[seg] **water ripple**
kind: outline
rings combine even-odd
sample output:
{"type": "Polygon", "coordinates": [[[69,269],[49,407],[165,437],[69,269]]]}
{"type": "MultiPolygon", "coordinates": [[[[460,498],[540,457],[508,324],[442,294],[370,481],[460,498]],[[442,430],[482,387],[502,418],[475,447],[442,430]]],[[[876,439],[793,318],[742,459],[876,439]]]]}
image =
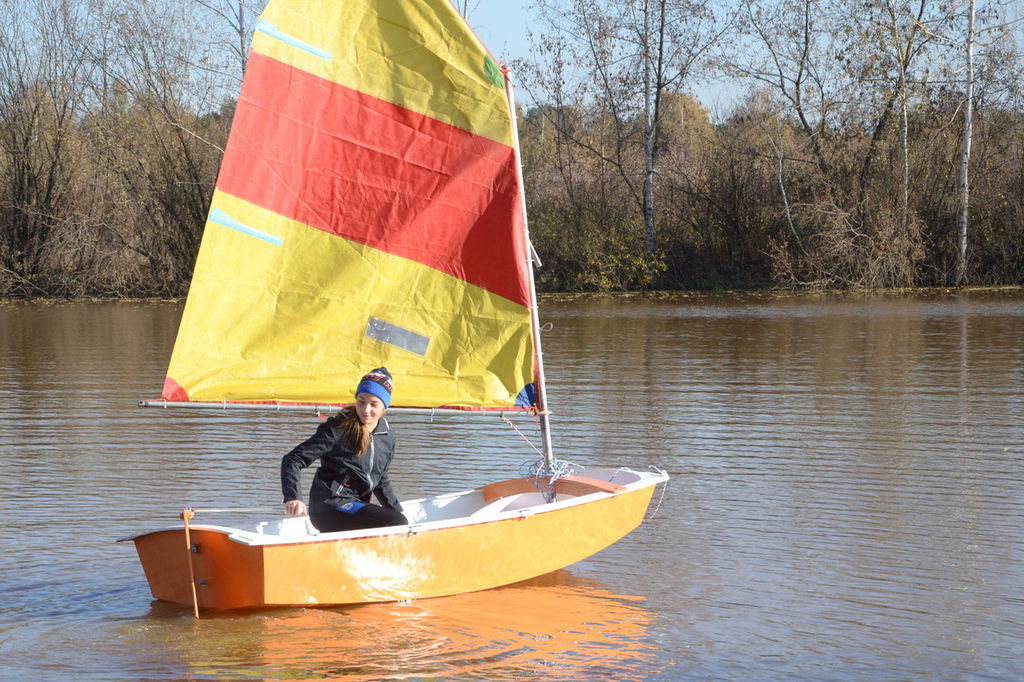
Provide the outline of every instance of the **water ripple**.
{"type": "MultiPolygon", "coordinates": [[[[661,466],[672,475],[660,504],[639,529],[608,549],[538,583],[443,600],[342,609],[290,610],[223,615],[196,624],[187,609],[152,601],[131,545],[114,541],[136,531],[175,523],[182,506],[280,508],[277,462],[316,425],[284,415],[174,414],[134,408],[161,387],[181,304],[0,305],[0,452],[1,556],[0,654],[10,675],[81,679],[240,679],[286,677],[557,679],[1015,679],[1024,674],[1024,497],[1021,493],[1024,433],[1024,296],[1018,292],[932,293],[920,295],[728,295],[555,299],[544,302],[545,344],[557,455],[583,464],[661,466]],[[25,651],[48,651],[46,659],[23,657],[25,651]]],[[[393,479],[402,498],[451,492],[516,471],[536,454],[503,424],[395,419],[401,439],[393,479]]]]}

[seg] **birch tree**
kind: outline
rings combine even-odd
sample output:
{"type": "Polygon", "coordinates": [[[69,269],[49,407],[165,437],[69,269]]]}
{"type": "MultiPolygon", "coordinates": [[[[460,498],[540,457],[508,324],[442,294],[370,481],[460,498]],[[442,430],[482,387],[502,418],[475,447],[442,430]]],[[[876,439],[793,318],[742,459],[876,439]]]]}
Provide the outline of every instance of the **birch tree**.
{"type": "Polygon", "coordinates": [[[969,207],[969,170],[972,138],[973,134],[974,84],[974,50],[976,5],[975,0],[969,0],[967,22],[968,27],[965,44],[965,95],[962,151],[959,178],[959,189],[960,209],[958,217],[958,243],[955,282],[958,287],[965,282],[967,258],[967,238],[969,207]]]}
{"type": "MultiPolygon", "coordinates": [[[[970,167],[974,129],[974,117],[976,105],[975,89],[976,85],[975,52],[980,34],[985,38],[982,48],[989,53],[988,58],[998,60],[1007,72],[1008,84],[986,83],[989,99],[996,99],[1000,90],[1019,88],[1022,72],[1016,59],[1017,53],[1012,44],[1020,42],[1020,30],[1024,23],[1024,18],[1019,15],[1010,15],[1006,10],[1015,4],[996,1],[983,4],[982,15],[988,23],[979,29],[976,22],[979,14],[976,0],[967,0],[960,23],[966,27],[961,41],[955,39],[947,42],[963,50],[963,126],[958,181],[957,248],[956,255],[955,284],[959,286],[967,283],[968,245],[968,235],[970,215],[970,167]]],[[[988,68],[989,82],[995,69],[988,68]]],[[[955,12],[955,6],[951,6],[950,13],[955,12]]],[[[954,65],[960,60],[953,59],[954,65]]]]}
{"type": "Polygon", "coordinates": [[[543,46],[557,45],[558,60],[569,68],[550,69],[544,57],[556,54],[554,50],[541,51],[529,72],[534,92],[543,92],[545,97],[558,99],[562,90],[572,91],[580,106],[591,107],[607,115],[608,135],[599,142],[570,134],[572,141],[615,170],[628,190],[644,222],[643,250],[649,260],[654,257],[659,144],[662,126],[662,106],[666,93],[682,91],[702,68],[711,48],[723,32],[723,23],[710,0],[671,1],[667,0],[538,0],[534,6],[545,28],[540,41],[543,46]]]}
{"type": "Polygon", "coordinates": [[[977,104],[977,91],[980,86],[985,98],[991,106],[1015,91],[1019,93],[1022,71],[1019,59],[1019,32],[1024,20],[1019,14],[1015,16],[1007,12],[1014,4],[999,0],[983,1],[980,8],[976,0],[953,2],[945,7],[950,21],[945,25],[934,29],[936,38],[940,40],[949,52],[942,68],[937,70],[936,78],[942,85],[953,83],[962,84],[962,121],[961,142],[957,176],[957,199],[954,284],[959,286],[967,283],[968,239],[971,208],[971,160],[977,104]],[[976,51],[980,46],[984,65],[980,84],[976,67],[976,51]],[[979,15],[983,18],[982,25],[978,26],[979,15]]]}
{"type": "Polygon", "coordinates": [[[818,240],[819,269],[832,273],[843,283],[879,286],[907,285],[913,281],[915,268],[922,255],[911,212],[909,110],[915,64],[929,55],[932,31],[949,18],[936,0],[891,0],[859,2],[848,0],[782,0],[772,3],[744,0],[741,32],[732,71],[741,78],[768,88],[787,107],[784,112],[802,133],[801,146],[792,151],[806,155],[819,171],[818,184],[803,201],[801,224],[807,239],[818,240]],[[898,208],[888,207],[888,170],[878,165],[893,146],[900,148],[898,208]]]}
{"type": "Polygon", "coordinates": [[[207,44],[199,61],[203,68],[218,69],[226,75],[235,74],[228,82],[234,80],[236,84],[240,84],[244,74],[251,45],[252,35],[256,22],[268,0],[194,0],[196,8],[202,8],[213,20],[203,28],[207,38],[207,44]]]}

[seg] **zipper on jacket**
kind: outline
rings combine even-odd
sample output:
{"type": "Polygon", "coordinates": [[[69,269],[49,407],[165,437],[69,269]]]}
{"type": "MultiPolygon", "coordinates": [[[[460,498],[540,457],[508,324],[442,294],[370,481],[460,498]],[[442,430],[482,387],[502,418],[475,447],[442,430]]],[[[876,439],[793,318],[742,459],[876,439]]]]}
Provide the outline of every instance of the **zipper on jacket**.
{"type": "Polygon", "coordinates": [[[369,464],[367,472],[367,476],[370,484],[371,491],[376,487],[376,483],[374,479],[374,469],[375,447],[373,434],[371,434],[371,441],[369,445],[369,464]]]}

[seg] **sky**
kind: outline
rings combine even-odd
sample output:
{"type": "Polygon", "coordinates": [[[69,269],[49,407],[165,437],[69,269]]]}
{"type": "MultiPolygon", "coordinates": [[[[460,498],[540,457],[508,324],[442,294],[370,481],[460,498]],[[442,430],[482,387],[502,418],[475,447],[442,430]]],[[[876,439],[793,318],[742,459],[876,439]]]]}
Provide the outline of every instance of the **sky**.
{"type": "Polygon", "coordinates": [[[525,58],[529,56],[529,43],[527,37],[527,28],[529,21],[529,0],[470,0],[469,24],[495,57],[508,61],[518,58],[525,58]]]}
{"type": "MultiPolygon", "coordinates": [[[[533,19],[530,7],[534,0],[470,0],[469,23],[481,40],[498,60],[510,62],[514,59],[530,57],[527,31],[533,19]]],[[[724,112],[730,110],[737,96],[735,90],[726,84],[705,81],[695,96],[714,112],[724,112]]],[[[540,33],[543,27],[534,25],[534,33],[540,33]]],[[[459,0],[455,4],[459,6],[463,3],[459,0]]]]}

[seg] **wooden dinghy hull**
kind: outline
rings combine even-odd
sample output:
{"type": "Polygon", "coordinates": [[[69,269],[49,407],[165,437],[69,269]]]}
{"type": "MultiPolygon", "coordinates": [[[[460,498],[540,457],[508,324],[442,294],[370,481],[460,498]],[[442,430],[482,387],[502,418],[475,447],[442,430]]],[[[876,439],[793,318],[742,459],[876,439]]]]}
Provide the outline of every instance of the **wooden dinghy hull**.
{"type": "Polygon", "coordinates": [[[189,527],[190,549],[186,543],[184,526],[145,533],[130,538],[134,542],[154,598],[205,609],[231,609],[283,606],[336,605],[418,599],[476,591],[518,582],[571,565],[611,545],[642,523],[656,485],[667,480],[667,475],[623,470],[594,470],[556,481],[557,500],[547,504],[530,481],[515,478],[470,491],[409,502],[406,506],[413,522],[408,526],[357,532],[313,534],[306,519],[290,519],[269,523],[275,532],[253,532],[195,523],[189,527]],[[470,513],[446,517],[463,509],[470,513]]]}

